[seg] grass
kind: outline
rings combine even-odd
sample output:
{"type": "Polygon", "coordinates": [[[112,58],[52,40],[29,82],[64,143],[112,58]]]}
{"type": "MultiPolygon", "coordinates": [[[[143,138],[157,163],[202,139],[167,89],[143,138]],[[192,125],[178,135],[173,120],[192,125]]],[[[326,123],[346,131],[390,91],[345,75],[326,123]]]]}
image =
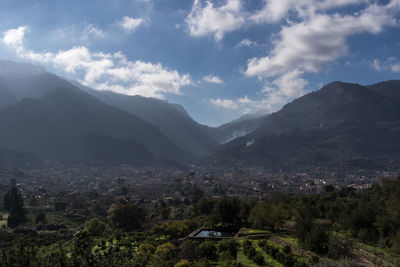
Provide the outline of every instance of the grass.
{"type": "Polygon", "coordinates": [[[293,246],[298,247],[298,243],[297,238],[293,237],[294,236],[284,235],[277,235],[278,238],[284,241],[288,244],[293,246]]]}
{"type": "Polygon", "coordinates": [[[267,230],[254,229],[250,228],[241,228],[241,230],[239,232],[239,236],[252,235],[267,235],[271,234],[271,232],[267,230]]]}

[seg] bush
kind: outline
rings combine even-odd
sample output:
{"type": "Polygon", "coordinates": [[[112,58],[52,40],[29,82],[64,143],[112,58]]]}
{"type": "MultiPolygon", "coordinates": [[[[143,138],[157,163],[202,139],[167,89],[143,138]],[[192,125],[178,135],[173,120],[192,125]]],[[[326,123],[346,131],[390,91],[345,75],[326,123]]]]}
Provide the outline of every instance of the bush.
{"type": "Polygon", "coordinates": [[[295,264],[296,260],[295,255],[290,252],[289,254],[285,254],[283,261],[284,262],[282,262],[285,267],[291,267],[295,264]]]}
{"type": "Polygon", "coordinates": [[[140,227],[145,220],[146,214],[144,210],[140,207],[130,203],[125,199],[118,205],[112,205],[109,210],[109,218],[111,223],[115,228],[120,229],[126,231],[131,231],[136,229],[140,227]]]}
{"type": "Polygon", "coordinates": [[[283,261],[284,263],[285,255],[281,252],[280,251],[276,253],[275,259],[280,262],[282,263],[283,261]]]}
{"type": "Polygon", "coordinates": [[[287,254],[291,253],[291,247],[289,245],[285,245],[283,249],[283,253],[286,254],[287,254]]]}
{"type": "Polygon", "coordinates": [[[185,240],[179,248],[179,254],[180,258],[181,258],[193,261],[194,260],[198,258],[198,242],[189,240],[185,240]]]}
{"type": "Polygon", "coordinates": [[[336,259],[348,257],[350,256],[352,248],[352,244],[350,240],[341,240],[332,236],[331,236],[328,243],[328,256],[331,258],[336,259]]]}
{"type": "Polygon", "coordinates": [[[246,240],[243,244],[243,249],[244,253],[249,259],[253,261],[259,265],[264,265],[265,261],[263,256],[261,252],[257,251],[250,241],[246,240]]]}
{"type": "Polygon", "coordinates": [[[154,254],[155,257],[154,260],[156,266],[174,266],[173,262],[176,257],[175,256],[175,247],[173,244],[169,243],[164,243],[166,244],[159,245],[156,250],[154,254]]]}
{"type": "Polygon", "coordinates": [[[221,240],[217,245],[217,250],[219,254],[221,254],[226,251],[231,259],[236,259],[237,255],[237,247],[238,245],[236,241],[234,240],[221,240]]]}
{"type": "Polygon", "coordinates": [[[308,249],[319,254],[324,254],[328,252],[328,248],[329,236],[326,230],[323,226],[316,224],[312,227],[310,232],[306,234],[304,246],[308,249]]]}
{"type": "Polygon", "coordinates": [[[256,252],[256,253],[252,259],[256,264],[260,265],[264,265],[265,261],[265,260],[263,256],[260,252],[256,252]]]}
{"type": "Polygon", "coordinates": [[[175,239],[182,238],[186,236],[191,233],[191,232],[197,228],[197,226],[194,222],[186,220],[182,221],[173,221],[167,222],[161,225],[154,228],[155,233],[167,235],[175,239]]]}
{"type": "Polygon", "coordinates": [[[182,259],[184,260],[181,260],[177,263],[173,266],[175,267],[190,267],[191,265],[188,260],[182,259]]]}
{"type": "Polygon", "coordinates": [[[102,236],[102,235],[106,229],[106,227],[104,223],[97,218],[94,218],[89,221],[86,222],[85,226],[85,230],[92,236],[102,236]]]}
{"type": "Polygon", "coordinates": [[[217,249],[214,241],[206,241],[202,243],[201,243],[199,247],[199,253],[202,258],[205,258],[209,260],[217,260],[217,249]]]}

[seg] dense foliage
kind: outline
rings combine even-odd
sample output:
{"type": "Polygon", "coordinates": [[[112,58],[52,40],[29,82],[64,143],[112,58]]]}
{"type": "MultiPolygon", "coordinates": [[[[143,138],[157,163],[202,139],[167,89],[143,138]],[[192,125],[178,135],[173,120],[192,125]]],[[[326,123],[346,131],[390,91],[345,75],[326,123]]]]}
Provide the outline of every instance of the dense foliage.
{"type": "MultiPolygon", "coordinates": [[[[306,266],[328,258],[339,261],[352,256],[358,243],[384,249],[396,254],[400,254],[400,177],[396,180],[382,180],[382,185],[375,185],[369,189],[357,192],[349,187],[338,191],[328,186],[318,195],[272,195],[262,200],[241,199],[229,197],[211,198],[205,197],[193,204],[188,204],[189,219],[162,221],[168,214],[164,211],[170,209],[169,204],[161,202],[153,211],[160,212],[158,219],[151,220],[145,209],[138,203],[134,203],[126,199],[110,205],[105,217],[97,216],[90,216],[74,229],[70,227],[54,230],[48,230],[48,221],[54,213],[43,209],[26,218],[32,222],[16,228],[11,224],[9,229],[0,231],[0,266],[172,266],[235,266],[244,258],[256,265],[268,265],[270,261],[286,266],[306,266]],[[242,227],[253,227],[245,233],[234,238],[204,240],[184,238],[200,226],[207,226],[219,229],[237,230],[242,227]],[[288,236],[290,241],[283,241],[278,236],[288,236]],[[258,237],[259,241],[251,240],[258,237]]],[[[18,199],[20,195],[14,182],[6,193],[4,199],[4,210],[12,214],[11,202],[17,199],[18,207],[24,209],[18,199]]]]}

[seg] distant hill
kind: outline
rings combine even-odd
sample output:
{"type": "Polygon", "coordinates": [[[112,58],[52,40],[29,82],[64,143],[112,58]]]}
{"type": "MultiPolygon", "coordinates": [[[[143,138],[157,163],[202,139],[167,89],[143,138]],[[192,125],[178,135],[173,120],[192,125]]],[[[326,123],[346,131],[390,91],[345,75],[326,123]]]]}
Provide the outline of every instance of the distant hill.
{"type": "Polygon", "coordinates": [[[216,140],[221,144],[224,144],[231,141],[235,139],[246,135],[258,129],[263,121],[265,120],[268,115],[262,114],[246,114],[241,117],[230,122],[222,125],[218,127],[213,127],[203,126],[204,130],[216,140]]]}
{"type": "Polygon", "coordinates": [[[47,166],[49,162],[47,162],[40,158],[32,154],[23,151],[17,150],[0,148],[0,166],[4,166],[16,168],[27,169],[34,169],[41,168],[47,166]]]}
{"type": "Polygon", "coordinates": [[[193,120],[182,106],[169,103],[163,100],[138,96],[130,96],[116,93],[109,91],[99,91],[82,85],[74,81],[68,81],[60,78],[54,75],[45,75],[46,71],[43,67],[26,63],[20,63],[0,60],[0,109],[13,105],[25,98],[41,99],[52,92],[55,87],[61,87],[68,88],[72,85],[89,94],[101,101],[111,106],[118,108],[140,118],[156,127],[160,132],[177,146],[191,155],[189,158],[199,158],[205,156],[219,145],[249,133],[255,130],[263,119],[259,115],[246,115],[236,120],[219,127],[210,127],[200,124],[193,120]]]}
{"type": "Polygon", "coordinates": [[[116,93],[109,91],[100,91],[82,86],[78,86],[83,90],[89,94],[110,105],[118,108],[141,118],[157,127],[160,131],[177,145],[186,151],[197,157],[203,156],[218,145],[218,142],[204,130],[202,126],[190,117],[182,106],[175,104],[171,104],[165,101],[157,99],[138,96],[130,96],[116,93]]]}
{"type": "MultiPolygon", "coordinates": [[[[90,162],[143,163],[150,163],[154,160],[165,159],[186,163],[192,162],[193,158],[190,154],[179,147],[166,137],[154,126],[138,117],[114,107],[108,105],[80,90],[67,81],[49,73],[44,73],[36,75],[23,77],[26,82],[31,81],[30,93],[34,98],[22,98],[17,104],[6,107],[0,110],[0,147],[11,149],[16,149],[36,154],[45,159],[60,161],[66,163],[90,162]]],[[[25,87],[25,91],[21,90],[18,92],[27,92],[29,88],[25,87]]]]}
{"type": "Polygon", "coordinates": [[[338,82],[331,83],[319,90],[301,97],[286,105],[279,111],[267,117],[256,131],[233,141],[219,148],[214,154],[206,160],[207,164],[214,166],[256,166],[273,170],[306,170],[322,168],[331,169],[355,169],[359,168],[380,170],[397,167],[400,160],[400,101],[398,97],[400,89],[398,81],[390,81],[369,86],[338,82]]]}
{"type": "Polygon", "coordinates": [[[7,106],[15,104],[17,102],[17,98],[15,94],[10,88],[7,82],[3,76],[1,74],[0,76],[0,109],[1,109],[7,106]]]}

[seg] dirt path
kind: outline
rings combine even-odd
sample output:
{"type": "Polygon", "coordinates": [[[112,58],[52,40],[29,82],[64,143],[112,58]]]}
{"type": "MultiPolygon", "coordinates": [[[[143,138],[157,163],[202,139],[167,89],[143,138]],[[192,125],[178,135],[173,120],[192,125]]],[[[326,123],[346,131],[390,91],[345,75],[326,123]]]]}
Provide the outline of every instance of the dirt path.
{"type": "MultiPolygon", "coordinates": [[[[395,266],[395,265],[378,257],[372,253],[369,252],[361,248],[358,248],[354,250],[356,250],[356,254],[361,257],[367,259],[370,263],[370,260],[374,262],[379,265],[388,266],[395,266]]],[[[374,266],[376,265],[371,265],[374,266]]],[[[364,266],[363,264],[362,266],[364,266]]]]}
{"type": "Polygon", "coordinates": [[[352,260],[355,265],[356,263],[356,266],[365,267],[372,267],[377,266],[371,262],[367,259],[366,258],[356,254],[353,254],[352,256],[352,260]]]}

